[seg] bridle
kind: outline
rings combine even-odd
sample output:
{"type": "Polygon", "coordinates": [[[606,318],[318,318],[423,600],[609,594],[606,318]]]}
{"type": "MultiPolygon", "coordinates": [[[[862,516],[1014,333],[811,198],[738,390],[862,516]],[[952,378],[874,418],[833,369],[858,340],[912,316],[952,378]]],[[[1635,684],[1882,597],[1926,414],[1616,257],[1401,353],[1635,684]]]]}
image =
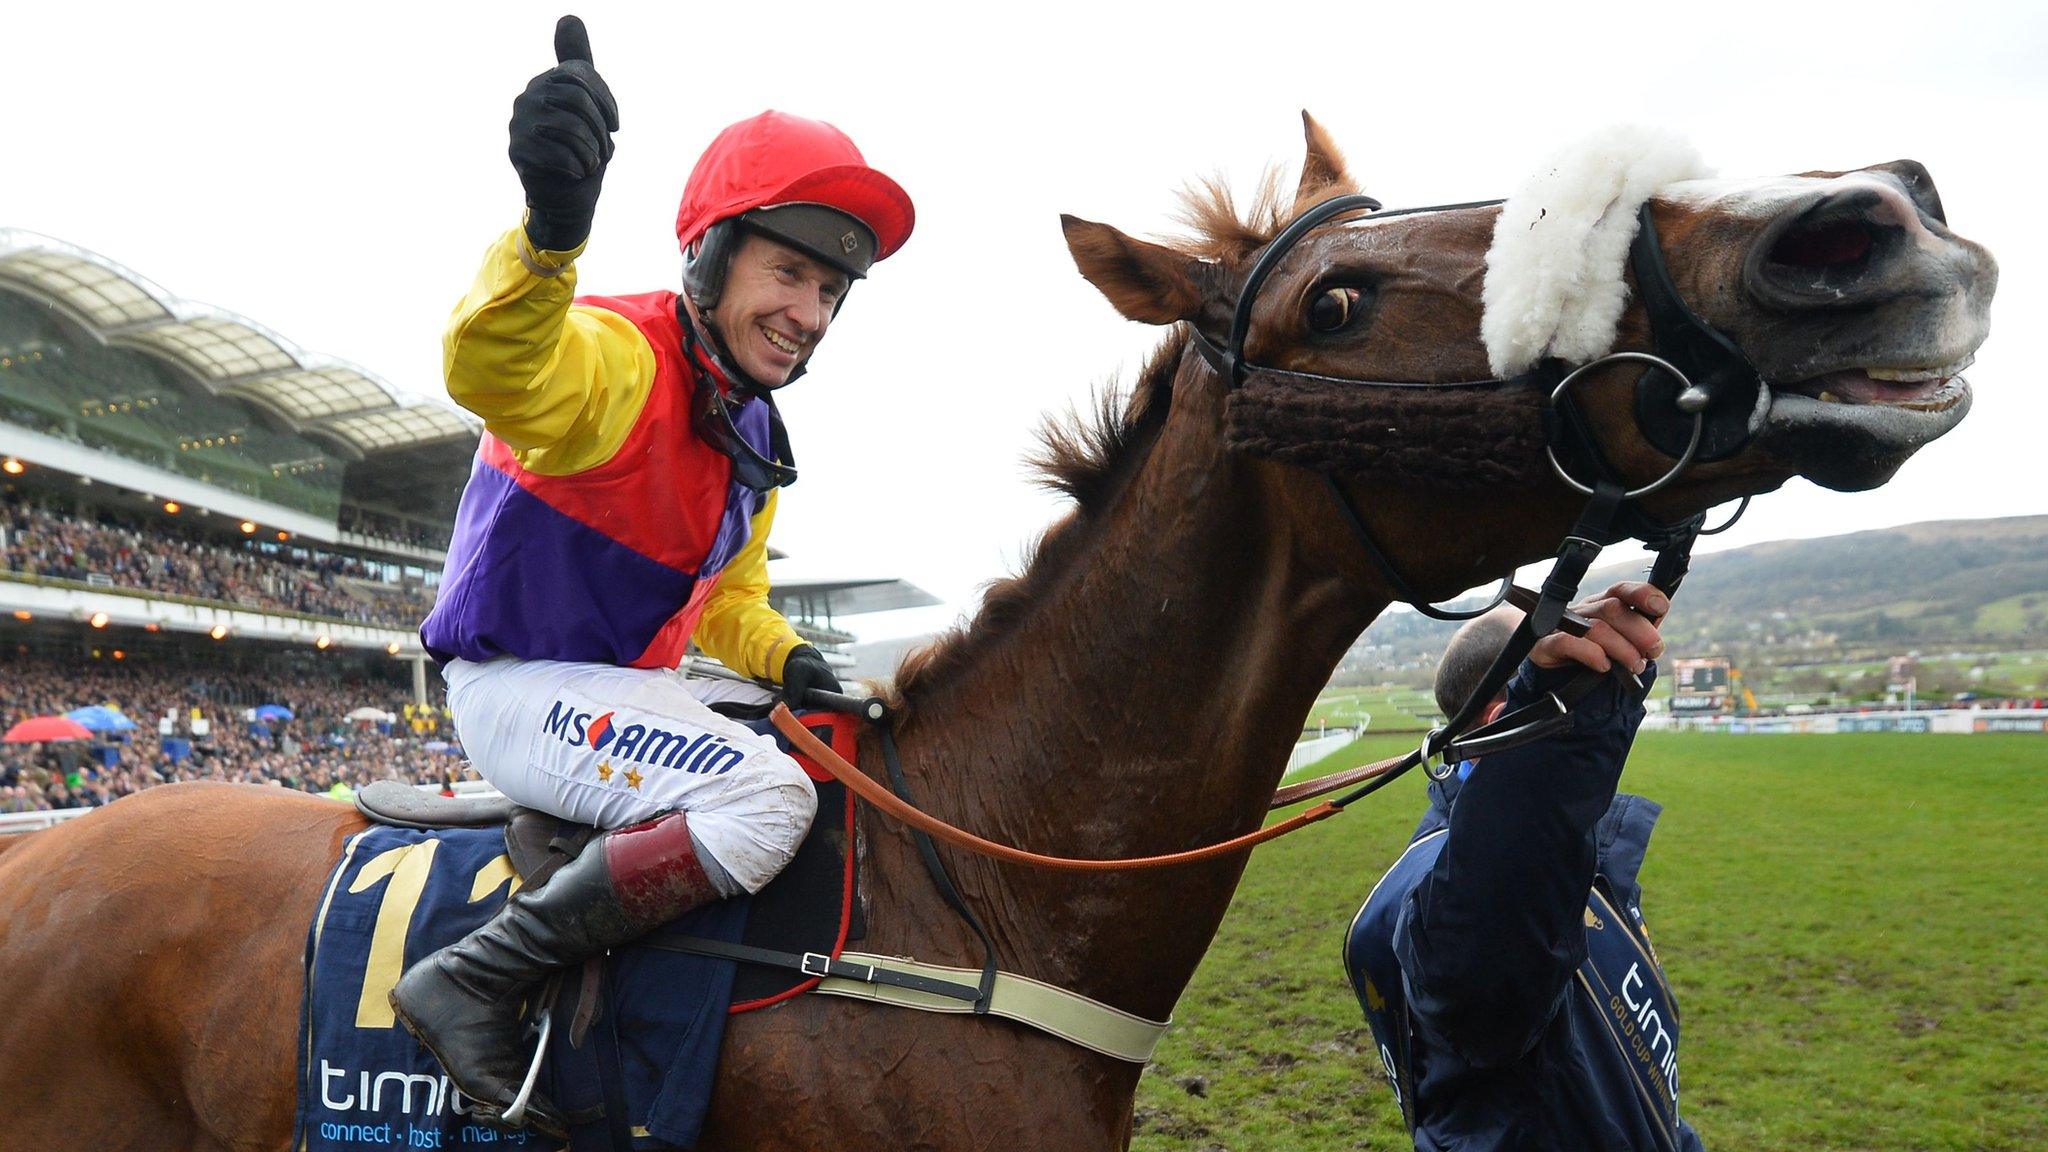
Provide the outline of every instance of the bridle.
{"type": "MultiPolygon", "coordinates": [[[[1546,457],[1554,473],[1571,488],[1594,497],[1602,481],[1620,485],[1619,501],[1633,501],[1664,488],[1693,463],[1724,459],[1748,444],[1768,410],[1769,393],[1759,374],[1733,342],[1702,320],[1683,302],[1671,280],[1648,203],[1641,207],[1629,257],[1649,319],[1656,353],[1617,351],[1577,366],[1546,358],[1521,375],[1447,382],[1393,381],[1328,375],[1256,364],[1243,354],[1262,286],[1298,243],[1312,231],[1338,217],[1363,211],[1367,222],[1402,216],[1499,206],[1505,201],[1489,200],[1387,210],[1373,197],[1352,193],[1331,198],[1305,211],[1273,238],[1250,267],[1233,308],[1231,324],[1223,344],[1193,325],[1194,346],[1234,392],[1254,377],[1353,387],[1419,390],[1529,386],[1545,392],[1546,457]],[[1646,484],[1629,488],[1607,462],[1573,397],[1572,385],[1598,369],[1629,361],[1646,366],[1635,389],[1636,424],[1648,442],[1676,461],[1662,476],[1646,484]],[[1591,484],[1569,472],[1564,456],[1585,461],[1600,477],[1591,484]]],[[[1512,576],[1482,608],[1454,612],[1434,607],[1412,589],[1373,538],[1337,476],[1323,474],[1349,528],[1399,600],[1436,619],[1465,621],[1504,603],[1512,576]]],[[[1658,524],[1631,507],[1619,525],[1625,534],[1654,542],[1684,527],[1658,524]]]]}
{"type": "MultiPolygon", "coordinates": [[[[1540,593],[1515,589],[1512,572],[1485,606],[1460,612],[1439,608],[1415,592],[1375,540],[1338,475],[1321,474],[1349,530],[1399,599],[1433,619],[1471,620],[1514,598],[1526,615],[1468,700],[1410,756],[1383,763],[1369,784],[1334,804],[1339,807],[1384,785],[1419,763],[1441,780],[1464,758],[1533,742],[1563,725],[1570,707],[1606,677],[1589,671],[1540,702],[1478,727],[1477,721],[1539,638],[1563,626],[1582,634],[1588,623],[1567,611],[1600,548],[1621,538],[1639,538],[1658,555],[1648,580],[1669,598],[1683,579],[1696,538],[1727,530],[1747,507],[1747,497],[1727,522],[1706,530],[1704,512],[1675,525],[1656,522],[1632,503],[1666,487],[1693,464],[1727,458],[1740,451],[1761,427],[1772,397],[1760,374],[1730,339],[1710,326],[1684,303],[1670,277],[1648,202],[1641,205],[1629,260],[1650,324],[1653,352],[1615,351],[1576,366],[1548,357],[1521,375],[1451,382],[1388,381],[1317,374],[1253,363],[1243,354],[1261,288],[1297,244],[1313,230],[1345,214],[1365,212],[1364,220],[1498,206],[1500,199],[1387,210],[1373,197],[1352,194],[1335,196],[1305,211],[1274,237],[1249,268],[1222,345],[1192,324],[1194,347],[1234,392],[1255,376],[1359,388],[1435,389],[1528,386],[1544,391],[1545,457],[1560,481],[1589,498],[1573,530],[1564,538],[1540,593]],[[1675,462],[1657,479],[1631,488],[1610,464],[1573,396],[1573,385],[1594,371],[1620,363],[1645,366],[1635,385],[1635,421],[1644,439],[1675,462]],[[1581,460],[1595,475],[1590,482],[1573,475],[1565,460],[1581,460]]],[[[1322,793],[1290,789],[1295,800],[1322,793]]]]}
{"type": "MultiPolygon", "coordinates": [[[[1198,349],[1235,391],[1253,374],[1360,387],[1427,389],[1537,384],[1556,390],[1569,377],[1621,360],[1640,360],[1666,375],[1658,388],[1638,388],[1636,407],[1639,426],[1655,448],[1686,463],[1721,460],[1738,452],[1754,434],[1768,408],[1759,401],[1768,394],[1759,373],[1729,338],[1712,328],[1684,303],[1671,279],[1648,202],[1637,211],[1639,228],[1629,251],[1639,295],[1649,315],[1656,355],[1614,352],[1574,368],[1557,360],[1545,360],[1521,375],[1449,382],[1390,381],[1316,374],[1251,363],[1243,354],[1260,291],[1267,279],[1307,234],[1337,217],[1362,210],[1367,223],[1396,217],[1500,206],[1501,199],[1387,210],[1371,196],[1350,193],[1328,199],[1299,215],[1270,241],[1249,269],[1235,304],[1226,343],[1219,345],[1197,327],[1194,331],[1198,349]]],[[[1587,487],[1566,475],[1564,480],[1583,491],[1587,487]]]]}

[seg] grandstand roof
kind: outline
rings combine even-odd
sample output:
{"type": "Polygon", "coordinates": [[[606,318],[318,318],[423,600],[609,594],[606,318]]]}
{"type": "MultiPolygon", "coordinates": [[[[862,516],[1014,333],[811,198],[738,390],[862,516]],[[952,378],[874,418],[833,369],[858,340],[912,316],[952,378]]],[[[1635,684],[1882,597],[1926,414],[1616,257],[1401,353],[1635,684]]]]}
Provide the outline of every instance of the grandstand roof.
{"type": "Polygon", "coordinates": [[[770,603],[786,615],[838,617],[942,604],[938,598],[905,580],[891,578],[853,579],[780,579],[771,574],[770,603]]]}
{"type": "Polygon", "coordinates": [[[184,300],[112,260],[57,239],[18,229],[0,229],[0,286],[32,298],[76,322],[106,346],[141,351],[170,366],[211,393],[244,402],[295,433],[334,447],[345,459],[360,459],[389,451],[443,445],[466,462],[478,436],[478,421],[450,403],[402,396],[378,376],[357,365],[304,351],[256,322],[210,305],[184,300]]]}

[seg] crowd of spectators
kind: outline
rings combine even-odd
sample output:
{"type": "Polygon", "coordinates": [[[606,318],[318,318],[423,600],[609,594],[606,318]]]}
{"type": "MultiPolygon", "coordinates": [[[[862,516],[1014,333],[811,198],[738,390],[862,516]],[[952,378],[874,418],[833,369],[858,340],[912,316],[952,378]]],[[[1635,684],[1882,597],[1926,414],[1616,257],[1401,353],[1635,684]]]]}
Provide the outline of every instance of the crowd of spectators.
{"type": "Polygon", "coordinates": [[[385,580],[370,566],[349,557],[292,549],[289,553],[249,540],[219,543],[157,525],[145,525],[109,515],[88,517],[66,514],[8,493],[0,503],[0,567],[27,575],[85,581],[99,577],[117,587],[136,588],[273,611],[288,611],[352,622],[410,630],[416,628],[432,606],[431,595],[423,588],[385,580]]]}
{"type": "Polygon", "coordinates": [[[343,505],[338,514],[338,526],[345,530],[422,547],[445,551],[450,543],[450,531],[445,527],[427,525],[417,521],[351,505],[343,505]]]}
{"type": "Polygon", "coordinates": [[[365,707],[400,714],[409,696],[402,684],[381,678],[275,671],[257,672],[156,664],[137,659],[114,661],[18,652],[0,658],[0,731],[31,717],[60,714],[92,704],[117,708],[136,725],[108,762],[101,743],[0,744],[0,813],[97,806],[163,782],[209,780],[271,785],[321,793],[392,777],[414,783],[446,783],[469,776],[445,724],[416,734],[403,722],[387,727],[347,719],[347,713],[365,707]],[[287,722],[251,723],[246,714],[264,704],[283,705],[295,715],[287,722]],[[159,731],[166,716],[171,720],[169,734],[159,731]]]}

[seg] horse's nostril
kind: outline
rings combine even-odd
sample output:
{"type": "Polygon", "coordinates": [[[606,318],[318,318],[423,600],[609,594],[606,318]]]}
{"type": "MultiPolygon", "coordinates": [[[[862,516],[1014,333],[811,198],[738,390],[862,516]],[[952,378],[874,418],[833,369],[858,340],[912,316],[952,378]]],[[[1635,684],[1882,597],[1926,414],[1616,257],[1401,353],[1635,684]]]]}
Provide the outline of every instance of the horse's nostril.
{"type": "Polygon", "coordinates": [[[1862,219],[1837,218],[1800,224],[1788,230],[1772,247],[1768,257],[1770,263],[1797,268],[1821,270],[1836,268],[1862,260],[1878,242],[1872,225],[1862,219]]]}

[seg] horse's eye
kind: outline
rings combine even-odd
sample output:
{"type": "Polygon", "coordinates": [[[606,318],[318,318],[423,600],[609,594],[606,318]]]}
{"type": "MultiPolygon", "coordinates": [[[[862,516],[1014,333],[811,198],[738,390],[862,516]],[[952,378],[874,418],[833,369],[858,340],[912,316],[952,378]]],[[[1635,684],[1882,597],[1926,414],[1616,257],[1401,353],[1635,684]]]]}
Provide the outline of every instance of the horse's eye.
{"type": "Polygon", "coordinates": [[[1323,291],[1311,302],[1308,312],[1308,322],[1311,329],[1318,332],[1334,332],[1342,329],[1350,322],[1356,304],[1361,294],[1358,289],[1350,287],[1333,287],[1323,291]]]}

